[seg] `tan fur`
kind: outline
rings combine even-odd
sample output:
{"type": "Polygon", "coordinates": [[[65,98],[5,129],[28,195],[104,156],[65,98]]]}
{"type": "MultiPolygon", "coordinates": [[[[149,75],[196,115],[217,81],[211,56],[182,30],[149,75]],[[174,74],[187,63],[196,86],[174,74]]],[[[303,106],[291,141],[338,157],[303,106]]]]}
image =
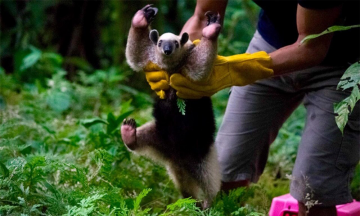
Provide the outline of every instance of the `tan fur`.
{"type": "Polygon", "coordinates": [[[125,53],[127,62],[131,68],[135,71],[139,72],[143,70],[143,69],[149,62],[150,61],[155,62],[155,50],[154,46],[151,42],[147,36],[149,35],[149,28],[139,29],[140,28],[135,28],[131,27],[129,32],[127,45],[126,46],[126,51],[125,53]],[[146,35],[146,37],[143,36],[146,35]]]}
{"type": "Polygon", "coordinates": [[[217,52],[217,45],[216,41],[211,41],[207,39],[203,38],[200,44],[194,48],[189,56],[182,72],[183,74],[193,81],[201,81],[205,80],[210,76],[213,65],[214,59],[216,58],[217,52]]]}

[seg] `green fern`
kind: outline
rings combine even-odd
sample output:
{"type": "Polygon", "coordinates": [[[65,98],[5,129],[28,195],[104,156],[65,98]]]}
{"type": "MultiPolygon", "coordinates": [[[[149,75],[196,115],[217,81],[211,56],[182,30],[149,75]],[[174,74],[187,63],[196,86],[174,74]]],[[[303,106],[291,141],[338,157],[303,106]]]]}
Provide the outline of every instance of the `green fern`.
{"type": "Polygon", "coordinates": [[[186,105],[185,100],[178,98],[177,100],[177,104],[179,111],[182,115],[185,115],[185,111],[186,105]]]}

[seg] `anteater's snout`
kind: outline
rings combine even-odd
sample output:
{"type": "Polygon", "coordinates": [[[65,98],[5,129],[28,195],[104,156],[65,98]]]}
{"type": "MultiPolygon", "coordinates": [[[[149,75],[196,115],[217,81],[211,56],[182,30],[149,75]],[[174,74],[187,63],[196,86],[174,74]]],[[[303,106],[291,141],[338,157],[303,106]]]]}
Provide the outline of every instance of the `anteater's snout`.
{"type": "Polygon", "coordinates": [[[174,47],[172,43],[167,41],[166,40],[163,44],[163,52],[165,55],[169,55],[173,53],[174,49],[174,47]]]}
{"type": "Polygon", "coordinates": [[[164,54],[169,55],[172,53],[172,48],[169,46],[165,46],[163,50],[164,52],[164,54]]]}

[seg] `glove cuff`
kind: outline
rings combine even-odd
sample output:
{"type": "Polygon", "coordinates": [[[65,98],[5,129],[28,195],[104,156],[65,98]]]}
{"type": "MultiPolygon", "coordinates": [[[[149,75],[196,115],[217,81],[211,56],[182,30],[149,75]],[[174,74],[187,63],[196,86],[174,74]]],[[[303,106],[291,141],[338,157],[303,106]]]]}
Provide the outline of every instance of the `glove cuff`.
{"type": "Polygon", "coordinates": [[[271,68],[272,63],[271,62],[271,58],[265,51],[262,51],[251,54],[240,54],[226,57],[222,56],[218,56],[214,65],[217,70],[223,70],[223,73],[229,73],[230,85],[237,86],[242,86],[250,84],[257,80],[267,78],[273,76],[274,72],[271,68]]]}

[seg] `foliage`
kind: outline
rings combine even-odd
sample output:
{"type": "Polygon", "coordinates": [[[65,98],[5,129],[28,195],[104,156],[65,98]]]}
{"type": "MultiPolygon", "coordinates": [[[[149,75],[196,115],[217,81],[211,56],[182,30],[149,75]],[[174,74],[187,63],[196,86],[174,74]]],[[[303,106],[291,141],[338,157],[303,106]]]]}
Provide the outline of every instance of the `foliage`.
{"type": "Polygon", "coordinates": [[[177,104],[179,111],[182,115],[185,115],[185,111],[186,105],[185,100],[178,98],[177,100],[177,104]]]}
{"type": "Polygon", "coordinates": [[[341,89],[343,91],[347,90],[352,88],[351,94],[340,102],[334,104],[334,112],[338,114],[335,118],[337,124],[342,133],[343,133],[345,127],[348,121],[348,116],[350,115],[354,108],[356,104],[360,99],[360,93],[359,89],[360,83],[360,63],[356,62],[347,69],[344,74],[341,78],[339,83],[337,87],[337,90],[341,89]]]}
{"type": "Polygon", "coordinates": [[[354,25],[350,26],[332,26],[328,28],[324,31],[318,34],[314,34],[306,36],[300,43],[301,44],[302,44],[309,40],[322,36],[326,34],[332,33],[338,31],[343,31],[355,28],[359,28],[360,26],[360,25],[354,25]]]}
{"type": "Polygon", "coordinates": [[[233,0],[228,2],[226,12],[222,29],[222,34],[220,34],[218,42],[219,44],[219,48],[218,50],[219,54],[227,56],[228,55],[232,55],[242,53],[246,51],[249,42],[253,35],[255,31],[256,26],[257,16],[259,9],[253,1],[247,0],[233,0]]]}
{"type": "Polygon", "coordinates": [[[79,74],[76,82],[71,82],[65,79],[65,74],[63,70],[54,71],[50,78],[44,78],[44,86],[37,78],[31,83],[25,83],[16,75],[1,73],[0,80],[5,84],[1,86],[1,96],[5,101],[1,109],[0,132],[0,214],[11,215],[169,215],[232,215],[244,215],[251,212],[256,212],[256,208],[252,206],[236,208],[225,203],[235,203],[239,200],[252,197],[245,191],[235,192],[225,200],[218,197],[215,207],[204,211],[197,206],[197,200],[189,199],[179,199],[180,195],[167,175],[165,169],[144,158],[129,153],[121,139],[119,128],[123,120],[131,114],[141,125],[151,119],[150,102],[142,97],[143,93],[121,84],[121,79],[111,70],[99,70],[90,75],[79,74]]]}
{"type": "MultiPolygon", "coordinates": [[[[17,1],[1,1],[0,6],[16,20],[5,32],[1,27],[1,46],[2,60],[10,56],[10,61],[2,62],[0,69],[0,215],[163,215],[197,215],[205,216],[240,215],[266,215],[272,198],[288,192],[289,180],[285,177],[293,167],[304,121],[305,112],[303,107],[298,108],[280,130],[278,137],[270,149],[269,162],[259,183],[247,189],[241,188],[226,194],[219,194],[210,209],[202,210],[198,207],[198,201],[190,198],[182,199],[169,178],[164,168],[145,158],[129,153],[122,141],[119,131],[122,120],[131,115],[140,125],[152,119],[151,115],[153,99],[149,95],[150,90],[142,74],[134,74],[124,63],[123,55],[128,22],[138,6],[122,1],[110,1],[103,5],[99,17],[101,36],[99,54],[101,68],[95,68],[91,62],[77,56],[61,56],[56,49],[57,44],[52,42],[56,37],[48,26],[53,17],[49,16],[59,1],[31,1],[24,3],[17,1]],[[75,75],[70,82],[68,64],[75,67],[75,75]],[[9,70],[5,65],[13,63],[13,70],[9,70]],[[24,9],[19,9],[23,3],[24,9]]],[[[258,9],[251,0],[234,0],[229,3],[220,42],[219,52],[224,55],[244,52],[255,28],[255,14],[258,9]]],[[[180,31],[181,25],[193,12],[195,2],[186,0],[178,2],[179,19],[175,22],[153,22],[157,29],[167,31],[180,31]]],[[[222,90],[212,97],[217,126],[219,127],[226,105],[229,90],[222,90]]],[[[168,17],[172,11],[168,1],[163,0],[157,3],[161,9],[161,16],[168,17]]],[[[355,197],[359,197],[358,183],[359,165],[351,188],[355,197]]],[[[73,5],[76,1],[61,1],[62,4],[73,5]]]]}
{"type": "MultiPolygon", "coordinates": [[[[348,121],[348,116],[350,115],[356,104],[360,99],[360,93],[359,89],[360,83],[360,63],[356,62],[349,67],[345,72],[338,84],[337,90],[342,89],[342,91],[347,89],[352,88],[352,92],[351,92],[350,96],[344,99],[340,102],[334,104],[334,111],[337,115],[335,118],[336,123],[343,135],[343,131],[348,121]]],[[[302,44],[309,40],[331,33],[338,31],[343,31],[355,28],[360,28],[360,25],[354,25],[350,26],[332,26],[328,28],[324,31],[318,34],[314,34],[306,36],[299,44],[302,44]]]]}

